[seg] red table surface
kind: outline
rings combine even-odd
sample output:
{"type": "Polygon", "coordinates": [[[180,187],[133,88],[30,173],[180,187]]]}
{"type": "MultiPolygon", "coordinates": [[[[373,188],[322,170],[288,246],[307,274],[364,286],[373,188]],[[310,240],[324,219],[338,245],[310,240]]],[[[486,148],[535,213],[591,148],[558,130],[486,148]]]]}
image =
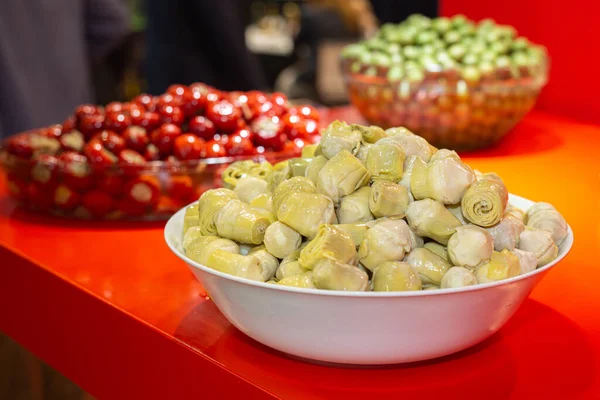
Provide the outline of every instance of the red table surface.
{"type": "MultiPolygon", "coordinates": [[[[580,123],[532,112],[496,149],[463,155],[472,166],[483,171],[494,171],[502,176],[511,192],[531,199],[551,202],[562,212],[574,230],[575,244],[569,256],[549,273],[509,323],[491,338],[468,350],[436,360],[406,365],[371,368],[335,367],[312,364],[296,360],[261,345],[236,330],[204,296],[203,289],[181,261],[172,255],[163,241],[162,230],[164,223],[130,224],[65,221],[28,213],[17,208],[1,189],[0,200],[0,329],[98,398],[130,399],[235,398],[331,399],[336,398],[488,398],[600,398],[600,291],[597,286],[600,276],[599,254],[600,248],[600,127],[580,123]]],[[[351,108],[327,114],[328,119],[360,120],[351,108]]]]}

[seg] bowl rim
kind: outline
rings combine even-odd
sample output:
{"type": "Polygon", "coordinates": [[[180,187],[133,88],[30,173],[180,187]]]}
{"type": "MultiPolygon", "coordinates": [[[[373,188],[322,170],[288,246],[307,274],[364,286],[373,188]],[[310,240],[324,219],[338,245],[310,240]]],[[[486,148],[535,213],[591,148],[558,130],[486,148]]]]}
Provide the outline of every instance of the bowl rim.
{"type": "MultiPolygon", "coordinates": [[[[456,288],[397,292],[380,292],[368,291],[364,292],[354,291],[338,291],[319,289],[298,288],[261,282],[235,276],[211,269],[188,258],[172,244],[168,236],[167,228],[183,213],[188,206],[198,203],[196,201],[187,205],[172,215],[165,225],[163,236],[168,247],[174,254],[188,265],[215,276],[234,281],[241,284],[278,291],[310,295],[316,295],[338,297],[367,298],[375,298],[424,297],[464,293],[490,289],[496,287],[503,286],[529,278],[547,271],[567,256],[572,248],[574,241],[574,235],[571,226],[567,224],[568,234],[561,244],[564,248],[560,251],[556,259],[542,267],[521,275],[499,281],[456,288]]],[[[509,205],[511,199],[520,199],[534,204],[537,202],[509,193],[509,205]]]]}

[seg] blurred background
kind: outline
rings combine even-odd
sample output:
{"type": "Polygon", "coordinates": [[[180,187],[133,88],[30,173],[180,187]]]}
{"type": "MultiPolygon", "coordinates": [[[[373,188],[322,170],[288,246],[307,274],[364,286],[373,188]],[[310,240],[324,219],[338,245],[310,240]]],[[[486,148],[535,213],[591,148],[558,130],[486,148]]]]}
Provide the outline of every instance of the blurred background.
{"type": "MultiPolygon", "coordinates": [[[[539,99],[537,108],[595,123],[600,122],[600,103],[594,100],[600,85],[593,77],[593,68],[598,57],[595,20],[600,3],[590,0],[582,0],[572,7],[556,0],[506,0],[502,2],[487,2],[475,0],[314,0],[310,1],[252,0],[29,0],[0,2],[0,137],[62,121],[79,104],[129,100],[141,93],[160,94],[171,84],[203,82],[223,90],[258,90],[283,92],[290,98],[326,106],[346,104],[348,100],[340,70],[339,53],[343,45],[371,36],[381,23],[401,21],[416,12],[431,17],[461,13],[473,19],[493,18],[502,23],[514,25],[521,34],[547,47],[552,61],[550,81],[539,99]]],[[[0,333],[0,399],[56,399],[89,398],[87,394],[0,333]]]]}

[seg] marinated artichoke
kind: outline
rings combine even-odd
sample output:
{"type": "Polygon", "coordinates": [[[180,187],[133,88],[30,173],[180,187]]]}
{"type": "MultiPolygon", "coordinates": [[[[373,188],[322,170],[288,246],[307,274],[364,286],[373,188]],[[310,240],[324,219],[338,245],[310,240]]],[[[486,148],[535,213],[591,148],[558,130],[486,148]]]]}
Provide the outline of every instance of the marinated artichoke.
{"type": "Polygon", "coordinates": [[[223,188],[224,189],[211,189],[202,194],[198,201],[199,219],[199,225],[203,235],[217,235],[217,229],[215,223],[215,218],[217,214],[230,200],[237,199],[237,195],[232,190],[223,188]]]}
{"type": "Polygon", "coordinates": [[[519,243],[519,238],[524,229],[524,225],[522,221],[509,212],[506,212],[503,218],[496,224],[486,229],[491,235],[494,241],[494,250],[499,251],[505,249],[513,251],[519,243]]]}
{"type": "Polygon", "coordinates": [[[415,245],[413,241],[412,234],[406,222],[401,219],[387,219],[379,222],[370,227],[364,236],[364,240],[360,245],[358,253],[358,260],[363,266],[372,271],[379,265],[387,261],[401,261],[404,257],[415,245]]]}
{"type": "Polygon", "coordinates": [[[448,254],[453,265],[471,268],[475,268],[490,259],[494,246],[492,235],[483,228],[473,225],[466,225],[457,228],[455,233],[449,239],[447,247],[448,254]]]}
{"type": "Polygon", "coordinates": [[[334,157],[343,150],[347,151],[353,155],[356,155],[360,148],[362,139],[362,135],[360,131],[345,123],[338,121],[334,121],[323,131],[319,147],[320,151],[326,158],[330,159],[334,157]]]}
{"type": "Polygon", "coordinates": [[[331,157],[319,172],[316,183],[317,192],[324,194],[338,204],[341,197],[351,194],[363,186],[367,184],[370,178],[370,174],[363,163],[346,150],[342,150],[333,157],[331,157]]]}
{"type": "Polygon", "coordinates": [[[449,268],[445,275],[443,277],[441,283],[440,288],[444,289],[447,288],[456,288],[474,285],[478,283],[477,279],[474,273],[470,269],[463,267],[458,266],[449,268]]]}
{"type": "Polygon", "coordinates": [[[192,227],[199,227],[199,211],[197,206],[192,205],[187,207],[185,213],[184,217],[183,234],[184,234],[192,227]]]}
{"type": "Polygon", "coordinates": [[[568,232],[567,224],[563,216],[549,203],[539,202],[532,206],[527,212],[527,226],[547,232],[551,234],[552,238],[557,246],[561,244],[567,236],[568,232]]]}
{"type": "Polygon", "coordinates": [[[396,143],[384,143],[378,142],[369,147],[366,158],[365,165],[373,180],[383,180],[395,182],[399,181],[403,174],[405,157],[405,154],[402,148],[396,143]]]}
{"type": "Polygon", "coordinates": [[[233,199],[226,203],[215,216],[215,225],[219,236],[243,243],[254,244],[262,244],[266,230],[270,224],[270,220],[247,204],[239,200],[233,199]]]}
{"type": "Polygon", "coordinates": [[[372,280],[373,286],[373,291],[384,291],[388,292],[395,291],[414,291],[422,289],[422,283],[417,273],[410,264],[403,262],[393,261],[381,263],[373,272],[373,276],[372,280]]]}
{"type": "Polygon", "coordinates": [[[406,217],[411,228],[417,235],[427,237],[440,243],[446,245],[451,236],[456,232],[456,228],[462,226],[461,222],[449,211],[445,208],[443,204],[431,199],[425,199],[410,203],[406,213],[406,217]]]}
{"type": "Polygon", "coordinates": [[[321,258],[314,266],[312,272],[314,286],[321,289],[348,291],[365,291],[369,283],[369,278],[367,274],[355,266],[343,263],[333,259],[327,258],[321,258]]]}
{"type": "Polygon", "coordinates": [[[532,228],[526,227],[524,231],[521,234],[518,249],[533,253],[538,261],[537,262],[538,267],[544,266],[554,260],[558,254],[558,247],[555,243],[550,233],[532,228]]]}
{"type": "Polygon", "coordinates": [[[300,252],[300,256],[298,260],[303,268],[312,270],[319,260],[323,258],[333,259],[346,264],[355,264],[357,255],[355,246],[350,236],[345,233],[333,225],[324,224],[319,227],[316,237],[309,242],[300,252]]]}
{"type": "Polygon", "coordinates": [[[249,176],[238,181],[234,189],[234,191],[240,200],[246,203],[251,203],[254,199],[260,195],[266,194],[268,185],[265,180],[249,176]]]}
{"type": "Polygon", "coordinates": [[[451,266],[446,260],[427,249],[423,248],[415,248],[409,252],[404,261],[413,267],[413,270],[419,275],[420,279],[423,284],[430,284],[439,286],[443,277],[450,268],[451,266]]]}
{"type": "Polygon", "coordinates": [[[374,217],[369,207],[370,203],[371,188],[367,187],[363,187],[355,192],[342,198],[340,204],[338,211],[337,210],[338,222],[341,224],[372,221],[374,217]]]}
{"type": "Polygon", "coordinates": [[[279,221],[273,223],[266,229],[264,237],[264,244],[267,250],[276,257],[282,259],[289,255],[290,253],[299,248],[302,242],[302,237],[300,233],[290,227],[279,221]]]}
{"type": "Polygon", "coordinates": [[[329,197],[318,193],[294,192],[287,196],[277,211],[277,219],[297,231],[305,237],[312,238],[316,236],[318,228],[321,224],[330,224],[337,223],[337,219],[333,203],[329,197]]]}
{"type": "Polygon", "coordinates": [[[489,261],[476,269],[475,274],[479,283],[488,283],[517,276],[520,274],[521,270],[519,259],[515,254],[507,250],[503,250],[500,252],[493,252],[489,261]]]}
{"type": "Polygon", "coordinates": [[[368,201],[368,206],[371,212],[375,217],[398,216],[402,216],[406,213],[410,200],[408,190],[403,186],[399,184],[384,180],[378,180],[373,183],[370,189],[368,201]]]}
{"type": "Polygon", "coordinates": [[[508,201],[508,192],[501,179],[496,174],[486,174],[483,178],[478,180],[469,187],[463,197],[461,204],[462,213],[465,218],[472,223],[484,227],[489,227],[498,223],[505,213],[508,201]]]}

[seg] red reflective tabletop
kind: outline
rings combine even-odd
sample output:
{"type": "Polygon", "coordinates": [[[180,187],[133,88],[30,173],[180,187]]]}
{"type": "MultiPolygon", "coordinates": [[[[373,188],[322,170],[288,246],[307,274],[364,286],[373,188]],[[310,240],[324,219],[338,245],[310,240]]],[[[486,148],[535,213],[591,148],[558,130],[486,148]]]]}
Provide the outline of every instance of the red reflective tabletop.
{"type": "MultiPolygon", "coordinates": [[[[598,255],[600,247],[600,128],[539,113],[532,113],[495,149],[462,155],[474,167],[483,171],[494,171],[501,175],[511,192],[531,199],[549,201],[563,213],[574,230],[575,244],[570,255],[553,269],[504,328],[485,342],[455,355],[422,363],[376,368],[360,368],[318,365],[291,358],[249,339],[226,321],[182,262],[170,253],[163,241],[162,230],[164,223],[101,223],[69,221],[33,214],[19,209],[0,186],[0,329],[98,398],[236,398],[330,399],[335,398],[488,398],[600,398],[600,291],[594,286],[600,278],[598,255]]],[[[325,111],[326,120],[341,119],[361,121],[353,108],[325,111]]]]}

